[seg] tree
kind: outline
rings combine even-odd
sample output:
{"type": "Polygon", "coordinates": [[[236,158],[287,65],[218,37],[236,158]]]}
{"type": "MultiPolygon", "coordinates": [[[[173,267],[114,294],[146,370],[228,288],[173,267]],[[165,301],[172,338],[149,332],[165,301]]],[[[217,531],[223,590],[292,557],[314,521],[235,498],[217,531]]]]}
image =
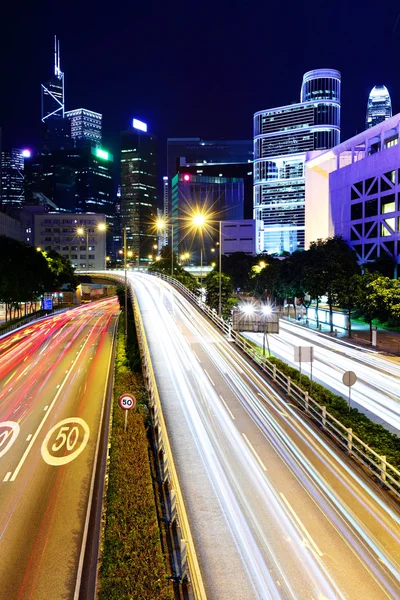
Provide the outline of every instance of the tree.
{"type": "Polygon", "coordinates": [[[351,249],[341,236],[336,236],[323,240],[318,240],[310,244],[308,259],[308,274],[309,278],[308,287],[311,285],[314,287],[313,294],[317,294],[317,298],[326,293],[329,308],[330,322],[330,331],[333,332],[333,307],[338,301],[338,295],[342,287],[343,281],[350,278],[355,274],[359,273],[360,269],[358,265],[356,253],[351,249]]]}
{"type": "Polygon", "coordinates": [[[378,319],[382,322],[392,319],[398,318],[398,303],[400,300],[399,284],[397,280],[390,280],[389,278],[381,276],[375,273],[369,273],[368,271],[361,277],[361,284],[356,299],[356,305],[364,319],[369,323],[370,328],[371,342],[372,340],[372,323],[374,319],[378,319]]]}
{"type": "Polygon", "coordinates": [[[278,297],[282,297],[282,288],[280,278],[280,274],[282,262],[278,258],[266,255],[263,255],[261,260],[259,260],[257,264],[252,267],[252,276],[250,280],[250,290],[256,298],[264,299],[267,298],[271,301],[276,301],[278,297]]]}
{"type": "MultiPolygon", "coordinates": [[[[179,281],[189,289],[193,292],[197,292],[198,288],[198,284],[196,279],[180,265],[176,261],[174,264],[174,272],[173,277],[179,281]]],[[[171,274],[171,254],[169,257],[167,256],[157,261],[153,261],[150,266],[150,271],[161,273],[170,276],[171,274]]]]}
{"type": "Polygon", "coordinates": [[[357,302],[363,282],[363,276],[359,274],[355,274],[348,278],[341,278],[336,282],[337,300],[340,305],[347,309],[349,322],[348,329],[348,337],[352,338],[351,319],[352,313],[357,304],[357,302]]]}
{"type": "MultiPolygon", "coordinates": [[[[228,318],[237,301],[233,296],[233,286],[231,278],[223,273],[221,275],[221,306],[223,318],[228,318]]],[[[209,307],[218,311],[219,305],[219,273],[215,271],[211,271],[204,280],[204,284],[206,289],[206,301],[209,307]]]]}
{"type": "Polygon", "coordinates": [[[13,306],[19,309],[20,303],[36,301],[45,291],[52,291],[53,277],[45,257],[33,247],[5,236],[0,236],[0,300],[6,304],[6,319],[9,311],[9,316],[11,319],[13,306]]]}
{"type": "Polygon", "coordinates": [[[241,290],[248,291],[251,287],[250,280],[252,267],[257,264],[259,260],[263,260],[263,256],[261,255],[257,257],[243,252],[234,252],[228,256],[222,255],[222,272],[231,278],[233,287],[235,291],[239,289],[241,290]]]}
{"type": "Polygon", "coordinates": [[[53,275],[53,289],[58,292],[62,287],[75,290],[79,283],[78,279],[74,274],[74,268],[71,263],[70,260],[64,257],[54,250],[52,249],[43,253],[47,261],[49,269],[53,275]]]}

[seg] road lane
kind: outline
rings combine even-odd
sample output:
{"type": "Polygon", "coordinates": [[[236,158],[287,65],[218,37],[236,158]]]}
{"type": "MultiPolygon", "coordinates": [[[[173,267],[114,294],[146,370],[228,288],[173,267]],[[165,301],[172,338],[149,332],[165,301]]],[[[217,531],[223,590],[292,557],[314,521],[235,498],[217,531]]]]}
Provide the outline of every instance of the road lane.
{"type": "MultiPolygon", "coordinates": [[[[357,374],[358,380],[351,390],[352,403],[375,421],[380,423],[396,433],[400,434],[400,364],[387,359],[375,352],[359,350],[354,346],[341,343],[296,325],[280,320],[280,334],[268,334],[269,345],[272,353],[289,364],[298,368],[299,364],[294,362],[294,347],[301,345],[314,345],[313,379],[348,399],[348,388],[342,382],[342,376],[345,371],[352,370],[357,374]]],[[[261,346],[263,342],[263,333],[245,333],[247,337],[261,346]]],[[[310,376],[310,363],[302,363],[302,373],[310,376]]]]}
{"type": "Polygon", "coordinates": [[[18,437],[6,453],[0,458],[0,583],[1,597],[9,599],[73,598],[75,590],[96,448],[108,376],[115,320],[118,307],[115,299],[82,307],[36,324],[0,341],[0,422],[13,420],[19,424],[20,430],[18,437]]]}
{"type": "Polygon", "coordinates": [[[400,597],[399,574],[399,515],[384,494],[341,454],[292,406],[283,401],[256,370],[181,296],[163,281],[143,275],[131,275],[141,308],[178,469],[186,498],[195,540],[208,594],[213,600],[239,598],[328,598],[375,599],[400,597]],[[225,542],[216,546],[216,538],[225,542]]]}

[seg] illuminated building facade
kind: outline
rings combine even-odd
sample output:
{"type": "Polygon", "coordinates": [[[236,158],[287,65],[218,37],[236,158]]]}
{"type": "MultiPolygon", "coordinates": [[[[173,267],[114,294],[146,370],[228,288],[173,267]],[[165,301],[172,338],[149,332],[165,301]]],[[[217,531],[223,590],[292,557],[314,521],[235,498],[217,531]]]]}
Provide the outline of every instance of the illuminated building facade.
{"type": "Polygon", "coordinates": [[[393,262],[395,277],[400,256],[400,113],[383,121],[328,151],[311,154],[306,164],[306,246],[316,239],[340,234],[356,252],[361,264],[389,254],[393,262]]]}
{"type": "Polygon", "coordinates": [[[157,242],[157,231],[155,227],[157,216],[157,184],[156,161],[156,137],[152,134],[148,133],[146,124],[134,119],[132,128],[121,133],[121,218],[122,228],[126,227],[127,237],[127,249],[133,251],[134,260],[137,264],[149,262],[149,257],[153,252],[153,247],[157,242]]]}
{"type": "Polygon", "coordinates": [[[0,156],[1,163],[0,166],[0,204],[3,208],[7,206],[17,207],[23,205],[25,197],[24,196],[24,150],[14,148],[10,151],[2,150],[0,156]]]}
{"type": "Polygon", "coordinates": [[[254,116],[254,188],[253,192],[254,218],[263,222],[264,232],[263,251],[273,254],[293,251],[304,248],[305,242],[305,168],[306,152],[329,149],[340,142],[340,103],[341,77],[338,71],[331,69],[318,69],[306,73],[303,78],[299,103],[257,112],[254,116]]]}
{"type": "Polygon", "coordinates": [[[392,116],[392,108],[390,95],[386,87],[382,85],[378,86],[375,86],[371,91],[368,99],[366,115],[366,129],[370,128],[392,116]]]}
{"type": "Polygon", "coordinates": [[[183,169],[172,179],[172,222],[174,226],[174,252],[179,255],[183,253],[189,252],[192,260],[198,263],[200,259],[200,250],[203,249],[203,259],[204,265],[215,257],[211,251],[218,240],[219,220],[242,220],[244,211],[244,182],[242,178],[233,178],[192,174],[183,169]],[[208,225],[201,232],[192,226],[193,217],[199,212],[207,216],[208,225]]]}
{"type": "MultiPolygon", "coordinates": [[[[163,176],[163,214],[162,216],[165,223],[169,222],[168,221],[169,215],[169,183],[168,176],[163,176]]],[[[168,245],[168,231],[167,227],[162,235],[161,245],[165,246],[168,245]]]]}
{"type": "Polygon", "coordinates": [[[65,117],[70,121],[71,131],[71,138],[75,147],[79,148],[80,147],[91,146],[100,147],[102,140],[102,114],[81,108],[65,112],[65,117]]]}
{"type": "Polygon", "coordinates": [[[79,269],[105,269],[106,235],[103,229],[106,224],[106,216],[99,214],[74,214],[47,213],[34,215],[34,245],[45,251],[53,249],[70,260],[73,266],[79,269]]]}

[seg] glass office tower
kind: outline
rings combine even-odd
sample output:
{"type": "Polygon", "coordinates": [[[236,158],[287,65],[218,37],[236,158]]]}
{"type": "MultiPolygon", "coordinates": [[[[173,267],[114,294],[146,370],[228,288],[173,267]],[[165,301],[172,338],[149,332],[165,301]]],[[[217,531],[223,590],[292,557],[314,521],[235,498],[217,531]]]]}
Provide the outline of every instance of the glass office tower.
{"type": "Polygon", "coordinates": [[[102,138],[102,114],[81,108],[65,112],[65,117],[71,122],[71,136],[75,147],[96,146],[101,146],[102,138]]]}
{"type": "Polygon", "coordinates": [[[373,127],[375,125],[384,121],[392,116],[392,112],[391,99],[388,91],[386,87],[382,85],[373,87],[370,93],[367,104],[366,119],[366,129],[373,127]]]}
{"type": "Polygon", "coordinates": [[[149,257],[154,251],[153,247],[157,242],[157,232],[156,228],[157,210],[156,145],[156,137],[147,132],[147,126],[134,118],[132,129],[121,133],[121,216],[122,228],[126,227],[127,237],[127,248],[133,252],[133,259],[137,264],[149,262],[149,257]]]}
{"type": "Polygon", "coordinates": [[[341,77],[338,71],[330,69],[318,69],[306,73],[303,78],[299,103],[257,112],[254,116],[254,218],[264,222],[264,238],[263,251],[273,254],[278,254],[303,249],[305,240],[305,161],[307,152],[331,148],[340,142],[340,105],[341,77]]]}

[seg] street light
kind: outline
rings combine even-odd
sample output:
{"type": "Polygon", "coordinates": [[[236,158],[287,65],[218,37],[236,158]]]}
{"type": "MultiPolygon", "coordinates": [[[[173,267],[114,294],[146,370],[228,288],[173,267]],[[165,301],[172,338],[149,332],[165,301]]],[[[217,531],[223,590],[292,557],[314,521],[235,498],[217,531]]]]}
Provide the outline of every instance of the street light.
{"type": "MultiPolygon", "coordinates": [[[[79,236],[85,236],[86,244],[86,268],[88,271],[89,267],[88,261],[89,243],[89,228],[88,226],[84,227],[83,226],[79,226],[76,231],[79,236]]],[[[106,223],[102,222],[101,222],[97,224],[96,229],[101,232],[105,232],[107,228],[106,223]]],[[[104,267],[106,270],[106,255],[104,255],[104,267]]]]}
{"type": "Polygon", "coordinates": [[[268,304],[266,304],[262,306],[261,311],[264,316],[264,324],[263,345],[263,355],[265,358],[265,342],[267,339],[268,352],[269,356],[270,354],[269,342],[266,330],[267,317],[271,315],[273,311],[271,306],[268,304]]]}
{"type": "MultiPolygon", "coordinates": [[[[171,276],[173,276],[173,268],[174,246],[174,226],[172,222],[170,223],[171,229],[171,276]]],[[[168,226],[168,224],[162,219],[158,219],[156,222],[156,227],[158,231],[167,230],[168,226]]]]}
{"type": "MultiPolygon", "coordinates": [[[[194,227],[198,228],[201,232],[203,228],[206,224],[207,223],[206,216],[202,213],[196,213],[192,218],[192,223],[194,227]]],[[[201,286],[203,282],[203,243],[201,243],[200,252],[201,274],[200,272],[201,286]]],[[[200,242],[203,242],[202,238],[200,242]]]]}

